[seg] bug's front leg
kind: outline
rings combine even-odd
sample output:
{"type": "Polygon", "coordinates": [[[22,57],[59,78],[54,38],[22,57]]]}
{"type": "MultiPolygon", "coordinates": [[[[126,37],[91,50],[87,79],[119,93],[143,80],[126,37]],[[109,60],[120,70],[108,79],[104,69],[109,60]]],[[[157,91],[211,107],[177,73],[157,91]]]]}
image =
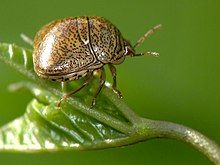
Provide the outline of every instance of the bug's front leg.
{"type": "Polygon", "coordinates": [[[89,72],[85,81],[80,87],[75,90],[65,94],[59,101],[57,105],[59,108],[61,104],[61,103],[67,99],[67,98],[76,93],[89,84],[89,83],[92,79],[93,77],[92,72],[89,72]]]}
{"type": "Polygon", "coordinates": [[[98,95],[103,87],[106,80],[106,77],[104,67],[101,68],[101,72],[99,86],[94,96],[92,101],[91,108],[95,105],[96,101],[96,99],[98,95]]]}
{"type": "Polygon", "coordinates": [[[113,91],[119,96],[117,97],[122,98],[122,94],[121,93],[117,88],[117,82],[116,77],[117,73],[116,75],[116,69],[114,65],[110,64],[108,64],[110,70],[113,78],[113,87],[112,85],[113,91]]]}

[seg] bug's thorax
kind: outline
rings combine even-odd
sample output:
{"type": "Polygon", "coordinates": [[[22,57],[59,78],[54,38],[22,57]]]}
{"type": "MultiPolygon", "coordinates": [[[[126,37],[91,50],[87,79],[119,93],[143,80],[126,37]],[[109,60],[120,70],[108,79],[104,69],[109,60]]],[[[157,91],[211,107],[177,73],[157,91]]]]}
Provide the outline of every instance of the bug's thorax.
{"type": "Polygon", "coordinates": [[[123,40],[123,48],[121,52],[120,52],[115,56],[118,57],[111,62],[113,64],[121,64],[127,56],[133,56],[135,54],[135,50],[134,49],[131,45],[130,42],[124,39],[123,40]]]}
{"type": "Polygon", "coordinates": [[[100,62],[104,64],[112,63],[113,64],[119,64],[123,62],[125,57],[125,52],[126,52],[125,48],[124,39],[121,34],[119,30],[113,25],[109,22],[101,22],[101,24],[99,20],[98,21],[94,21],[94,23],[92,24],[90,24],[90,33],[91,41],[95,41],[90,43],[92,43],[92,48],[94,52],[95,55],[100,62]]]}
{"type": "Polygon", "coordinates": [[[129,41],[128,41],[121,36],[121,34],[119,34],[119,41],[117,45],[117,49],[116,50],[112,56],[113,57],[109,60],[108,64],[109,63],[116,65],[120,64],[125,60],[126,56],[132,56],[135,52],[129,41]]]}

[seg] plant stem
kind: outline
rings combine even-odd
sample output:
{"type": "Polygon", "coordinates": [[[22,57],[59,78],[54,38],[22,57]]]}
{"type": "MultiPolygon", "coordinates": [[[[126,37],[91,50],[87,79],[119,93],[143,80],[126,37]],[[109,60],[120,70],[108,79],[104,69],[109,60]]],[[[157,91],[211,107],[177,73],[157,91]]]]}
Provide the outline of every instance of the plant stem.
{"type": "Polygon", "coordinates": [[[170,122],[164,121],[159,121],[146,119],[142,118],[142,124],[138,126],[140,131],[140,134],[144,135],[147,139],[156,138],[171,138],[180,140],[186,142],[190,144],[196,149],[198,150],[209,158],[209,160],[216,164],[216,165],[220,165],[220,149],[218,145],[216,143],[197,131],[185,126],[178,124],[170,122]]]}
{"type": "Polygon", "coordinates": [[[142,118],[137,115],[123,100],[118,98],[107,85],[107,87],[105,87],[103,91],[106,96],[113,102],[129,121],[134,124],[135,130],[143,136],[144,134],[144,139],[157,138],[171,138],[180,140],[188,143],[208,157],[211,161],[218,165],[220,165],[220,149],[218,145],[216,143],[197,131],[185,126],[178,124],[170,122],[164,121],[159,121],[142,118]]]}
{"type": "Polygon", "coordinates": [[[107,82],[103,89],[103,91],[102,91],[107,98],[121,111],[125,118],[133,124],[136,123],[140,120],[140,118],[124,101],[124,100],[118,97],[109,86],[109,83],[107,82]]]}

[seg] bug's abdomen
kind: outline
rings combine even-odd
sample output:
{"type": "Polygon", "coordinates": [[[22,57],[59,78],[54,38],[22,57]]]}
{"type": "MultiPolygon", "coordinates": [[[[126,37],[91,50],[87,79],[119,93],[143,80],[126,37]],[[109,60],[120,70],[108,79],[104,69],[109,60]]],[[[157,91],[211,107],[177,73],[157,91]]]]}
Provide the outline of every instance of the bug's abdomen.
{"type": "Polygon", "coordinates": [[[50,76],[60,76],[70,74],[84,70],[92,69],[90,66],[96,67],[100,67],[100,63],[98,63],[91,49],[89,42],[89,29],[87,19],[85,16],[80,18],[69,18],[54,22],[51,23],[42,28],[38,33],[35,39],[34,48],[34,55],[33,53],[34,59],[35,71],[40,75],[46,76],[50,78],[50,76]]]}

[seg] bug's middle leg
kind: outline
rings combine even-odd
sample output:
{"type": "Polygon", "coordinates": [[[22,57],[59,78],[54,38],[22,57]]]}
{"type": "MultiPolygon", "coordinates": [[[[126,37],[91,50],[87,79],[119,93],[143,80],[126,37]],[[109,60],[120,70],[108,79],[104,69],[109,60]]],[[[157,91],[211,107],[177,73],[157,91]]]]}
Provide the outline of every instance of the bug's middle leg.
{"type": "Polygon", "coordinates": [[[101,72],[99,86],[94,96],[92,101],[91,108],[95,105],[97,96],[98,96],[100,92],[103,87],[104,84],[106,80],[106,77],[104,67],[101,68],[101,72]]]}
{"type": "Polygon", "coordinates": [[[65,94],[63,96],[59,101],[57,105],[59,108],[61,104],[61,103],[67,99],[67,98],[76,93],[89,84],[89,83],[92,79],[93,77],[92,72],[89,72],[85,81],[80,87],[75,90],[65,94]]]}
{"type": "Polygon", "coordinates": [[[121,93],[117,88],[116,73],[116,69],[114,65],[110,64],[108,64],[110,70],[113,78],[113,83],[112,87],[114,92],[118,95],[118,97],[122,98],[122,94],[121,93]]]}

